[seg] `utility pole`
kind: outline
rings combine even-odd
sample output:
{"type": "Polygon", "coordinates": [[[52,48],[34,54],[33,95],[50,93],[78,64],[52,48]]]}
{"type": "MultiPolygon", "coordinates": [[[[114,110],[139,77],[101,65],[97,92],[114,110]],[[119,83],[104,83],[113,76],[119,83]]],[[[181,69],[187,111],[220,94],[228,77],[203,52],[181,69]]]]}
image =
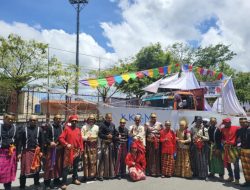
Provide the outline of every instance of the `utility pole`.
{"type": "Polygon", "coordinates": [[[77,13],[77,24],[76,31],[77,29],[76,34],[77,32],[76,39],[76,72],[75,89],[75,94],[78,95],[79,85],[78,83],[79,79],[79,69],[80,71],[79,66],[79,35],[80,19],[80,11],[83,9],[84,5],[88,3],[88,0],[69,0],[69,3],[76,9],[77,13]]]}
{"type": "MultiPolygon", "coordinates": [[[[98,59],[99,63],[98,74],[98,78],[100,78],[100,68],[101,58],[99,57],[98,59]]],[[[99,104],[100,91],[98,89],[98,102],[99,104]]]]}
{"type": "Polygon", "coordinates": [[[50,58],[49,51],[49,47],[48,45],[47,60],[48,58],[47,69],[48,72],[47,81],[48,90],[47,95],[47,107],[46,122],[49,123],[50,121],[50,110],[49,106],[50,107],[49,103],[50,99],[50,88],[49,90],[50,82],[50,58]]]}

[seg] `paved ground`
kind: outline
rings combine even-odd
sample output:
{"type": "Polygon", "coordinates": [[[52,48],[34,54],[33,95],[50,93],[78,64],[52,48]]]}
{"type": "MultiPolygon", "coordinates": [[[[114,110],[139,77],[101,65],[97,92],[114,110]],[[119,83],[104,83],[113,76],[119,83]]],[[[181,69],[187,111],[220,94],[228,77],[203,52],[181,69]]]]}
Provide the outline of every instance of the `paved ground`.
{"type": "MultiPolygon", "coordinates": [[[[203,181],[195,179],[189,180],[175,177],[169,178],[157,178],[147,177],[146,181],[135,182],[131,182],[126,179],[118,180],[119,179],[112,180],[108,180],[101,182],[99,181],[84,183],[78,186],[71,184],[68,186],[68,190],[78,190],[82,189],[87,190],[107,190],[105,189],[112,190],[142,190],[140,189],[147,190],[183,190],[227,190],[234,189],[245,190],[249,190],[250,188],[243,188],[230,183],[221,182],[217,179],[212,180],[208,181],[203,181]]],[[[27,179],[27,190],[32,190],[35,188],[31,185],[33,184],[33,179],[27,179]]],[[[17,179],[13,184],[13,190],[18,190],[19,180],[17,179]]],[[[241,174],[241,178],[240,182],[243,183],[244,181],[242,172],[241,174]]],[[[0,185],[0,189],[2,190],[4,186],[0,185]]],[[[79,177],[83,173],[79,172],[79,177]]],[[[20,171],[18,169],[18,177],[20,171]]],[[[40,182],[44,181],[41,178],[40,182]]],[[[43,190],[42,186],[40,189],[43,190]]]]}

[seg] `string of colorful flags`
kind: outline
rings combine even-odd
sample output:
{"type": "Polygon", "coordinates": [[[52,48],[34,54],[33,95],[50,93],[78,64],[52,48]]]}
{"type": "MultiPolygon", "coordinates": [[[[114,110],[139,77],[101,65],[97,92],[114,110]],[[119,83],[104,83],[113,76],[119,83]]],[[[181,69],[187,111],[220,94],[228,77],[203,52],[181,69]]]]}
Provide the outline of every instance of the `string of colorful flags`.
{"type": "Polygon", "coordinates": [[[197,73],[203,76],[212,76],[210,77],[216,76],[216,80],[220,80],[224,77],[222,72],[216,72],[211,70],[198,67],[194,67],[185,63],[181,68],[179,64],[175,64],[177,65],[172,65],[161,67],[146,70],[134,72],[125,73],[120,75],[110,76],[104,78],[94,79],[88,79],[80,80],[79,82],[84,85],[92,87],[92,88],[103,87],[111,86],[116,83],[117,84],[121,84],[123,81],[128,82],[130,79],[133,80],[137,78],[140,79],[146,77],[151,77],[151,78],[159,76],[165,76],[166,74],[170,74],[178,72],[182,69],[182,71],[192,71],[197,73]]]}

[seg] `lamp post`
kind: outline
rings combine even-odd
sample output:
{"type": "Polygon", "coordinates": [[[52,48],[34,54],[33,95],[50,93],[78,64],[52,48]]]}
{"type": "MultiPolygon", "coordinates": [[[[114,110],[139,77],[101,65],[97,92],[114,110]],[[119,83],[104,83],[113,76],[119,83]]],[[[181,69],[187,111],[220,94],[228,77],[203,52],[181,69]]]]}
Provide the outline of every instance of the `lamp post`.
{"type": "Polygon", "coordinates": [[[79,34],[80,18],[80,11],[83,9],[84,5],[88,3],[88,0],[69,0],[69,3],[76,9],[77,13],[77,27],[76,44],[76,73],[75,90],[75,94],[78,95],[78,91],[79,85],[78,86],[79,76],[79,34]]]}

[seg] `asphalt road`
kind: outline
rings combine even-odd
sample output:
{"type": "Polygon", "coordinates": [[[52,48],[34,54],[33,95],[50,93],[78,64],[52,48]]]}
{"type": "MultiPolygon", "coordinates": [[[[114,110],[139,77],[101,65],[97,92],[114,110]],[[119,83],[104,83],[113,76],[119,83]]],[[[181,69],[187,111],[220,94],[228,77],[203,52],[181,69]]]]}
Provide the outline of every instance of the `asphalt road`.
{"type": "MultiPolygon", "coordinates": [[[[216,178],[212,180],[207,181],[195,179],[190,180],[181,178],[174,177],[170,178],[157,178],[147,177],[147,179],[143,181],[135,182],[128,181],[127,179],[118,180],[118,179],[111,180],[107,180],[102,182],[98,181],[83,183],[79,186],[70,184],[67,189],[70,190],[78,190],[82,189],[87,190],[141,190],[180,190],[226,190],[234,189],[245,190],[249,190],[250,188],[245,188],[235,185],[232,183],[221,182],[216,178]]],[[[32,186],[33,182],[33,179],[27,179],[26,190],[34,190],[34,186],[32,186]]],[[[18,190],[19,180],[17,179],[13,184],[13,190],[18,190]]],[[[241,171],[241,178],[240,182],[243,183],[244,181],[243,173],[241,171]]],[[[83,173],[79,172],[79,176],[81,177],[83,173]]],[[[41,183],[41,190],[43,189],[43,183],[41,183]]],[[[0,185],[0,189],[2,190],[4,186],[0,185]]],[[[44,181],[40,178],[40,182],[44,181]]],[[[19,169],[17,176],[19,176],[19,169]]],[[[70,178],[68,182],[70,183],[70,178]]],[[[227,178],[227,175],[224,176],[227,178]]]]}

